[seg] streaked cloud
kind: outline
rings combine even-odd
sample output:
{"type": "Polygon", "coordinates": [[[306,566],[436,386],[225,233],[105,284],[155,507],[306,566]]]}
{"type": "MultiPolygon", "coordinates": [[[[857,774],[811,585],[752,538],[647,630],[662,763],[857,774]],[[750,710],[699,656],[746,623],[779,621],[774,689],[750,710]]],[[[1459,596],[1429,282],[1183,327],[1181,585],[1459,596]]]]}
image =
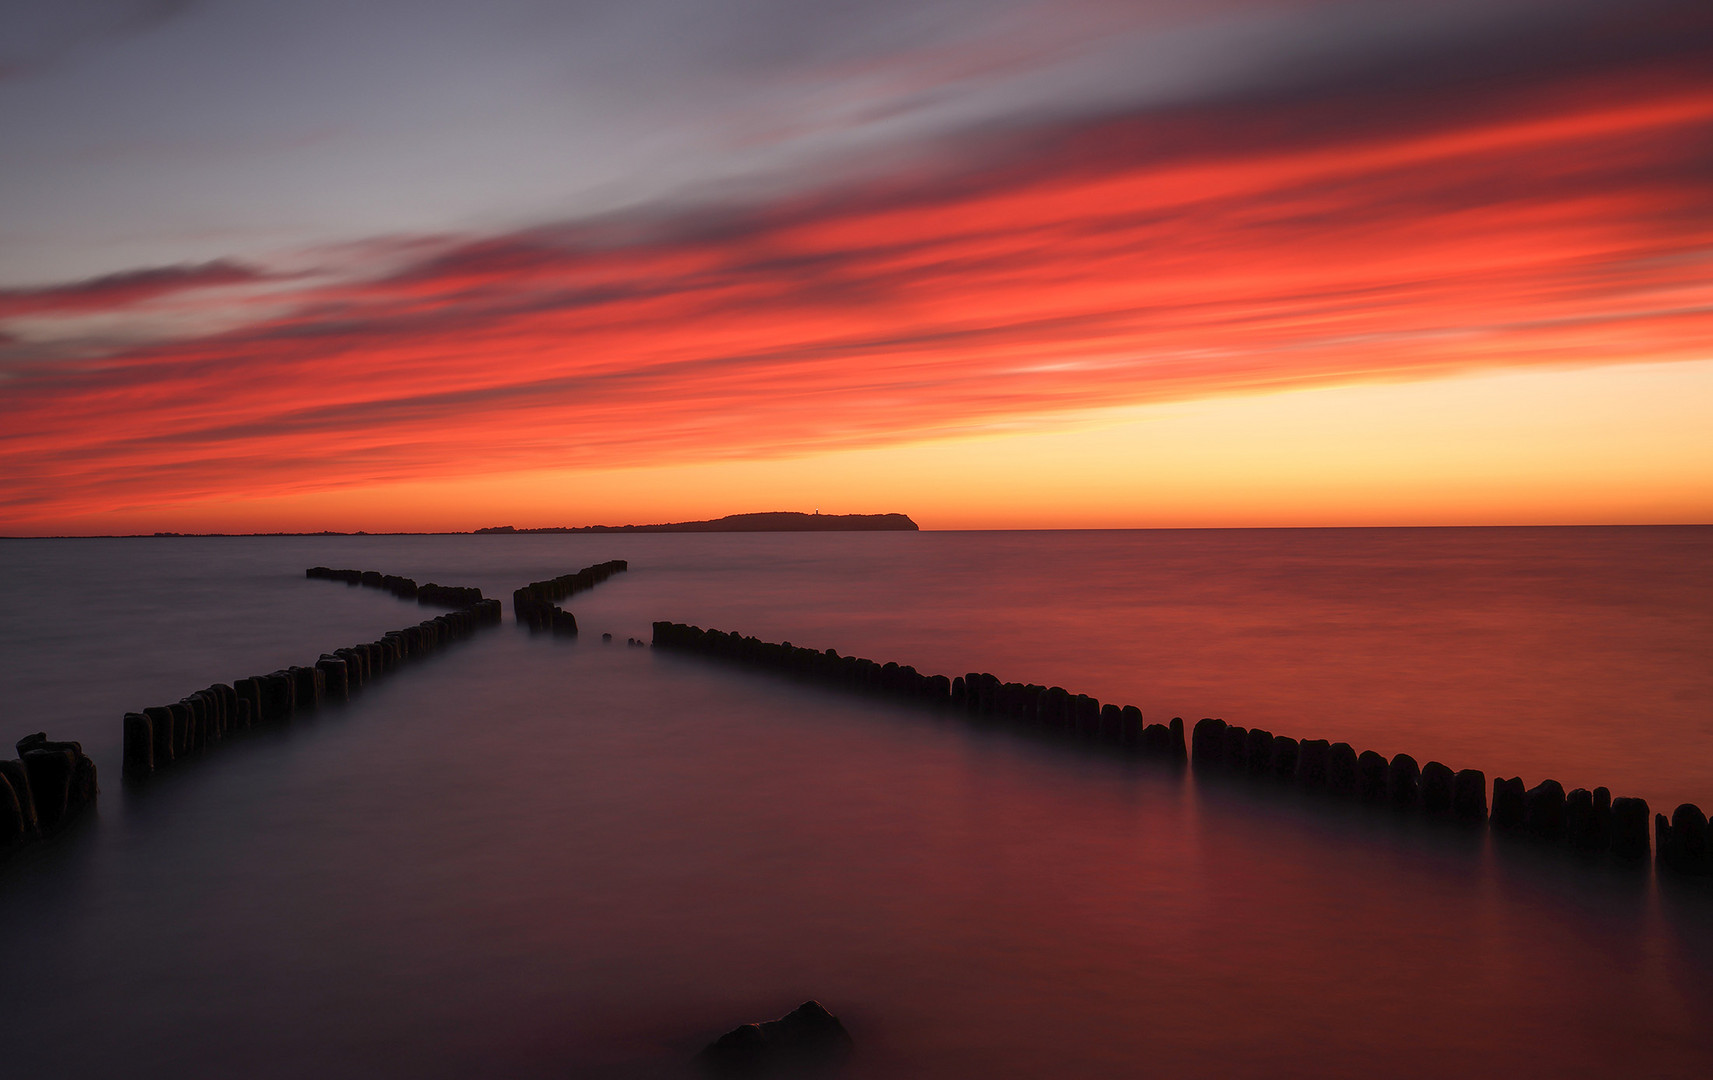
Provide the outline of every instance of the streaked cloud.
{"type": "MultiPolygon", "coordinates": [[[[748,181],[510,228],[394,232],[270,254],[255,253],[0,290],[0,495],[0,523],[50,521],[90,508],[258,498],[554,468],[607,469],[689,461],[762,460],[971,434],[1036,430],[1117,405],[1516,368],[1556,368],[1705,359],[1713,331],[1713,85],[1713,11],[1664,0],[1627,8],[1593,5],[1234,4],[1190,17],[1174,6],[1073,5],[1027,50],[1028,32],[1051,21],[1037,5],[927,5],[933,28],[897,11],[726,6],[744,17],[691,52],[704,66],[767,86],[768,108],[721,132],[763,163],[748,181]],[[862,166],[831,171],[788,149],[859,130],[862,166]],[[1126,76],[1110,48],[1166,49],[1191,58],[1126,76]],[[850,91],[846,107],[815,103],[792,122],[791,85],[810,95],[850,91]],[[993,13],[982,32],[953,28],[950,14],[993,13]],[[1234,48],[1243,61],[1193,70],[1234,48]]],[[[710,18],[664,3],[590,11],[630,27],[606,40],[635,43],[636,21],[710,18]]],[[[717,177],[725,167],[714,154],[687,157],[682,176],[717,177]]],[[[687,40],[676,37],[649,61],[664,72],[687,40]]]]}
{"type": "Polygon", "coordinates": [[[0,80],[24,77],[44,71],[81,47],[117,40],[152,30],[201,6],[202,0],[13,0],[0,9],[0,80]]]}
{"type": "Polygon", "coordinates": [[[201,264],[160,267],[121,272],[81,281],[24,289],[0,289],[0,318],[112,311],[196,290],[251,283],[265,280],[267,275],[233,260],[215,260],[201,264]]]}

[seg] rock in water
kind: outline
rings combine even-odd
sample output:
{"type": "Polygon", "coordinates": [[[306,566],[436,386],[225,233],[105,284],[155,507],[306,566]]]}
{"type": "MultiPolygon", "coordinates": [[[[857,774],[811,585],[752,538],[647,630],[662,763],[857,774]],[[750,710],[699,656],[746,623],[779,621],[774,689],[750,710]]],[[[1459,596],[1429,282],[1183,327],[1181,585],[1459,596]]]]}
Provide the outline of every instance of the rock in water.
{"type": "Polygon", "coordinates": [[[840,1021],[816,1001],[810,1000],[779,1019],[758,1024],[745,1024],[723,1035],[701,1051],[695,1060],[706,1072],[720,1076],[756,1077],[763,1076],[798,1076],[837,1066],[847,1058],[853,1043],[840,1021]]]}

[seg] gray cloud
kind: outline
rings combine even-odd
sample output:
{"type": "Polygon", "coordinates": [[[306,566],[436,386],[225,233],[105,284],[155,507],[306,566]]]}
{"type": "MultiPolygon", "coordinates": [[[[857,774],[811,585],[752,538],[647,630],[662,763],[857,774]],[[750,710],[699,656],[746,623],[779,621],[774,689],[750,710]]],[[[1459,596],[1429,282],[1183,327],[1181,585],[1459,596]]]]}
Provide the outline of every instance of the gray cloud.
{"type": "Polygon", "coordinates": [[[175,293],[196,289],[248,283],[265,280],[267,275],[253,268],[224,258],[200,264],[147,268],[114,273],[76,282],[21,289],[0,289],[0,318],[32,315],[85,313],[127,307],[175,293]]]}
{"type": "Polygon", "coordinates": [[[0,7],[0,80],[21,78],[47,70],[85,46],[112,41],[148,32],[201,7],[205,0],[14,0],[0,7]]]}
{"type": "MultiPolygon", "coordinates": [[[[1497,98],[1619,71],[1713,62],[1713,7],[1704,0],[1441,0],[876,0],[805,3],[801,0],[494,0],[487,4],[227,0],[196,20],[183,0],[85,0],[66,8],[96,13],[82,38],[49,28],[15,37],[25,54],[129,34],[107,64],[73,64],[1,90],[0,281],[96,275],[115,266],[265,257],[288,245],[333,244],[361,236],[504,231],[537,222],[738,203],[766,204],[881,175],[927,177],[1013,162],[1014,141],[1042,137],[1041,155],[1068,131],[1122,121],[1176,153],[1220,124],[1240,125],[1254,141],[1313,141],[1335,126],[1380,127],[1478,115],[1497,98]]],[[[35,0],[18,8],[39,18],[54,5],[35,0]]],[[[1148,154],[1133,138],[1121,153],[1148,154]]]]}

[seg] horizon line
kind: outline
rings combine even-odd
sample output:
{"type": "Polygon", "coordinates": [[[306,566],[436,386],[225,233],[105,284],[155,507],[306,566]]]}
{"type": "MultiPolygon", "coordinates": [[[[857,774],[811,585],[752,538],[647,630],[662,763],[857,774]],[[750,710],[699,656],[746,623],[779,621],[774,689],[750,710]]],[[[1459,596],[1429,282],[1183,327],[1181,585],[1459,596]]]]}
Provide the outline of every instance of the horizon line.
{"type": "MultiPolygon", "coordinates": [[[[1702,528],[1713,527],[1713,521],[1670,522],[1584,522],[1375,524],[1112,526],[944,528],[919,527],[915,530],[731,530],[747,535],[822,535],[840,532],[862,533],[1057,532],[1178,532],[1481,529],[1587,529],[1702,528]]],[[[455,530],[340,531],[192,532],[161,531],[152,533],[0,535],[0,540],[93,539],[165,539],[459,536],[511,537],[551,535],[576,535],[580,532],[596,536],[628,533],[632,535],[707,535],[718,530],[684,531],[658,531],[622,527],[550,526],[512,532],[486,532],[475,529],[455,530]]]]}

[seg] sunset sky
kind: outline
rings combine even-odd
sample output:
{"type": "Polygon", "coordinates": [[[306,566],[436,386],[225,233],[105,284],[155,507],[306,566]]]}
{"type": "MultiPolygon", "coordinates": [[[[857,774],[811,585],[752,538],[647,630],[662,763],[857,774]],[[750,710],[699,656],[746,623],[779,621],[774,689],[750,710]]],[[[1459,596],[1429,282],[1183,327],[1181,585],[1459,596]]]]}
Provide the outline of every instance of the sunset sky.
{"type": "Polygon", "coordinates": [[[768,509],[909,513],[926,528],[1713,521],[1713,4],[1705,0],[1361,0],[827,0],[488,0],[482,4],[228,0],[24,0],[0,6],[0,534],[433,529],[676,520],[768,509]]]}

